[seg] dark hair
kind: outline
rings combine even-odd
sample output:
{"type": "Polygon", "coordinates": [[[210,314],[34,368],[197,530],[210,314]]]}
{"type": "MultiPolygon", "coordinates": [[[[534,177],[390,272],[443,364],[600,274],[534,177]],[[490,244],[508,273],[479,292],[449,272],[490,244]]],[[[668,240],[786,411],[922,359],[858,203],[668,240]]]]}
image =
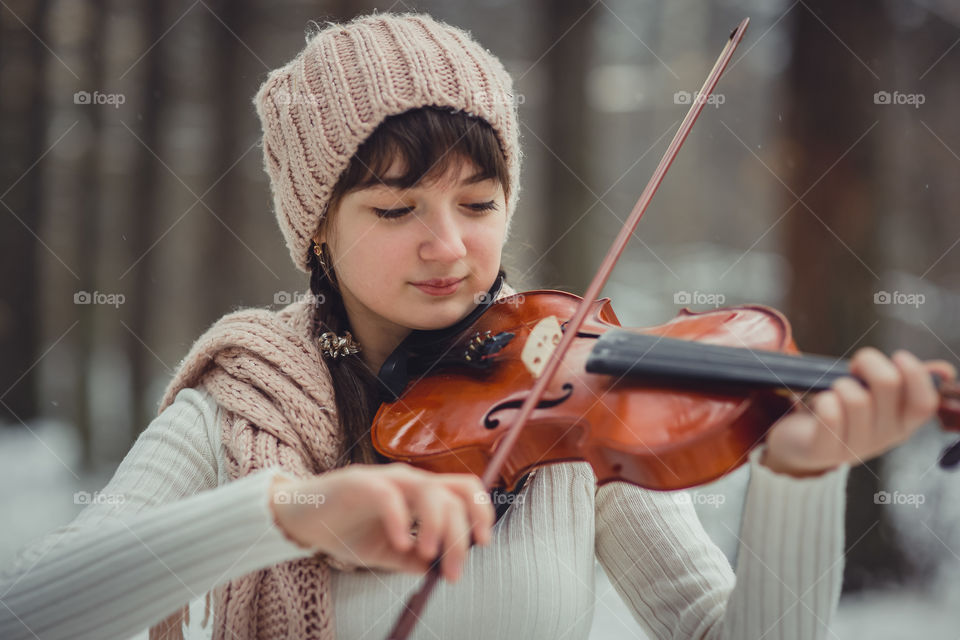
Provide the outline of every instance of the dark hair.
{"type": "MultiPolygon", "coordinates": [[[[462,112],[436,107],[423,107],[386,118],[359,148],[334,187],[322,225],[326,224],[338,203],[346,194],[378,183],[399,156],[406,170],[400,180],[400,188],[410,188],[421,182],[441,177],[452,168],[461,170],[463,161],[472,161],[485,179],[497,178],[509,202],[509,182],[505,158],[493,128],[485,121],[462,112]]],[[[346,447],[344,455],[350,463],[374,463],[388,461],[375,451],[369,434],[373,416],[379,405],[381,383],[359,356],[326,360],[332,379],[337,409],[346,447]]],[[[321,267],[312,243],[307,257],[311,272],[311,290],[315,298],[314,336],[330,330],[340,336],[351,327],[325,245],[321,247],[327,269],[321,267]]],[[[501,265],[500,274],[505,275],[501,265]]]]}

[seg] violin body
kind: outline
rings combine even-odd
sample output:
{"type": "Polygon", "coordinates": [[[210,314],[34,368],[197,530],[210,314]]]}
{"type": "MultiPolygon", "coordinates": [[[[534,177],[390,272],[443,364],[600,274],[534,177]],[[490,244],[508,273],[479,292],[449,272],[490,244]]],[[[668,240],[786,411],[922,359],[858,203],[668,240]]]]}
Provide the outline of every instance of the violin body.
{"type": "MultiPolygon", "coordinates": [[[[577,335],[500,472],[500,484],[511,490],[519,478],[537,466],[565,461],[587,461],[592,465],[599,484],[620,480],[650,489],[675,490],[710,482],[743,464],[749,451],[762,441],[768,428],[792,406],[792,400],[774,388],[722,383],[705,390],[702,384],[667,384],[649,375],[591,373],[586,369],[590,357],[597,357],[598,341],[612,329],[622,329],[608,298],[595,300],[577,335]]],[[[372,423],[374,447],[386,457],[437,472],[466,472],[482,475],[500,442],[514,423],[519,409],[537,379],[521,355],[541,319],[554,316],[563,328],[583,299],[563,291],[537,290],[506,297],[493,304],[463,336],[513,334],[508,343],[486,359],[485,368],[449,365],[409,384],[397,401],[382,404],[372,423]]],[[[701,312],[684,311],[666,324],[628,332],[736,348],[745,354],[762,351],[797,354],[788,322],[778,311],[759,305],[746,305],[701,312]]],[[[718,367],[716,363],[704,362],[702,368],[718,367]]]]}

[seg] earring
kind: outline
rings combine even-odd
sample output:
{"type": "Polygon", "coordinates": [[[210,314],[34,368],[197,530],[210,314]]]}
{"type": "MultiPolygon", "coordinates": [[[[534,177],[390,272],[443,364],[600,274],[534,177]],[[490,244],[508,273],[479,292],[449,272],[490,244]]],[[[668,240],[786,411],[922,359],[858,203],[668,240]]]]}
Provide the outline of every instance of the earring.
{"type": "Polygon", "coordinates": [[[326,265],[323,258],[323,251],[320,245],[314,243],[314,252],[318,259],[322,269],[326,270],[326,265]]]}
{"type": "Polygon", "coordinates": [[[358,353],[361,349],[360,344],[354,340],[350,332],[346,331],[344,337],[338,336],[332,332],[326,332],[320,335],[318,339],[321,349],[324,355],[333,359],[336,359],[358,353]]]}

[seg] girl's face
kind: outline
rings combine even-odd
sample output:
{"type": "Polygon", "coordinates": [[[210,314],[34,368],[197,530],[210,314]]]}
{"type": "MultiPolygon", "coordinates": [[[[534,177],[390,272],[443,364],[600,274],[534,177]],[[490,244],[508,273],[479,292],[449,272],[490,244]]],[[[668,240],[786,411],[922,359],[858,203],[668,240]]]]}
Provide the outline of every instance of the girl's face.
{"type": "Polygon", "coordinates": [[[499,270],[504,237],[506,204],[502,187],[496,179],[470,182],[478,167],[466,160],[459,169],[453,161],[448,172],[439,179],[402,190],[392,185],[390,180],[402,175],[402,167],[395,163],[385,175],[384,183],[345,194],[332,213],[328,224],[320,233],[320,240],[327,243],[351,324],[358,334],[369,333],[374,329],[402,337],[410,329],[432,330],[450,326],[468,314],[477,303],[477,296],[486,292],[493,283],[499,270]],[[429,286],[431,280],[458,281],[452,287],[429,286]]]}

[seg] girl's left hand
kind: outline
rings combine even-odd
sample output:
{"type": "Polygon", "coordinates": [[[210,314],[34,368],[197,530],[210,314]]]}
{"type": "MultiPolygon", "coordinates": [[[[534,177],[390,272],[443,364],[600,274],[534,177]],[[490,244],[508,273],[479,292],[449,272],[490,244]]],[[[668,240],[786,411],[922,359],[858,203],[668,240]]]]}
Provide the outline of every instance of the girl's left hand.
{"type": "Polygon", "coordinates": [[[936,413],[940,399],[930,375],[936,372],[949,382],[958,376],[955,367],[948,362],[940,360],[923,362],[907,351],[896,351],[890,359],[873,347],[858,349],[850,362],[850,371],[868,384],[867,388],[850,376],[835,380],[830,389],[816,393],[806,405],[802,403],[772,426],[766,437],[766,450],[760,462],[775,471],[799,477],[816,475],[844,463],[860,464],[901,444],[936,413]]]}

